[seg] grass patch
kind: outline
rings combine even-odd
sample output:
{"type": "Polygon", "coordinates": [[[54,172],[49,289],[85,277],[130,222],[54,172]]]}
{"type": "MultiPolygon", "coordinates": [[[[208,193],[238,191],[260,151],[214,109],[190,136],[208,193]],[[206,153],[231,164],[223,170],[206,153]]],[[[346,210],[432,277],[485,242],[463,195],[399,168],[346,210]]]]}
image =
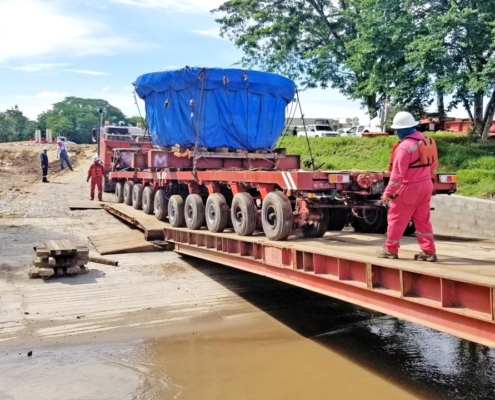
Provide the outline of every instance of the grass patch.
{"type": "MultiPolygon", "coordinates": [[[[436,140],[439,154],[439,163],[438,172],[450,172],[457,173],[459,181],[457,194],[487,199],[495,199],[495,142],[483,143],[472,142],[469,137],[442,133],[429,135],[436,140]]],[[[365,138],[309,138],[315,163],[325,170],[366,170],[383,171],[387,169],[390,151],[397,139],[396,135],[387,137],[365,138]]],[[[306,138],[294,137],[279,138],[278,147],[286,148],[288,153],[300,155],[302,163],[310,160],[306,138]]]]}

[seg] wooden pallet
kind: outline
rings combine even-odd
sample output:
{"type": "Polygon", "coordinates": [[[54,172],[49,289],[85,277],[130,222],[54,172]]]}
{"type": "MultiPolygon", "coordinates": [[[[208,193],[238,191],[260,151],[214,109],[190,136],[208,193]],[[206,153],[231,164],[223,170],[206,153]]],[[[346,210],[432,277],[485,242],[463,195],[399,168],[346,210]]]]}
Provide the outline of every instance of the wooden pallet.
{"type": "Polygon", "coordinates": [[[36,256],[28,273],[29,278],[48,278],[55,275],[59,276],[83,274],[87,272],[86,264],[88,263],[89,249],[85,246],[76,246],[69,240],[50,240],[33,248],[36,253],[36,256]]]}

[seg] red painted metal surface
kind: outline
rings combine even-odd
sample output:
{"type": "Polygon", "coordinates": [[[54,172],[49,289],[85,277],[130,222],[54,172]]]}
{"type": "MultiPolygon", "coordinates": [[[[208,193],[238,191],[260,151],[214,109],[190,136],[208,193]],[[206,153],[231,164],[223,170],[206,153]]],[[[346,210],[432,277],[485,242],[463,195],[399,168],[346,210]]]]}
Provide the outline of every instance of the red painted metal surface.
{"type": "Polygon", "coordinates": [[[230,234],[213,234],[207,231],[191,231],[179,228],[165,228],[165,239],[175,243],[175,251],[265,276],[419,324],[469,340],[489,346],[495,347],[495,329],[493,299],[493,288],[479,283],[456,280],[449,276],[441,276],[430,273],[428,268],[408,267],[408,263],[399,263],[395,266],[387,265],[385,261],[371,257],[356,255],[349,251],[331,251],[319,247],[315,248],[296,242],[271,242],[263,238],[252,238],[240,237],[230,234]]]}

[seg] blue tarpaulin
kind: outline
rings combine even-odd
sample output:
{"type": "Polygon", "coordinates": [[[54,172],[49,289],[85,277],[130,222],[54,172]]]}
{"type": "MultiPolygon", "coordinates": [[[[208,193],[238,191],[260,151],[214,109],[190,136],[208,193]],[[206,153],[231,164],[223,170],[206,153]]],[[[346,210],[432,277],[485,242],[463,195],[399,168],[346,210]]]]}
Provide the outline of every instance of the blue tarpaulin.
{"type": "Polygon", "coordinates": [[[152,138],[157,145],[164,147],[176,145],[191,146],[197,143],[203,147],[226,147],[233,149],[255,150],[260,149],[272,149],[283,130],[285,123],[285,107],[294,99],[295,85],[292,80],[276,74],[249,70],[210,68],[186,68],[178,70],[150,73],[138,77],[135,83],[135,89],[138,96],[145,101],[146,116],[152,138]]]}

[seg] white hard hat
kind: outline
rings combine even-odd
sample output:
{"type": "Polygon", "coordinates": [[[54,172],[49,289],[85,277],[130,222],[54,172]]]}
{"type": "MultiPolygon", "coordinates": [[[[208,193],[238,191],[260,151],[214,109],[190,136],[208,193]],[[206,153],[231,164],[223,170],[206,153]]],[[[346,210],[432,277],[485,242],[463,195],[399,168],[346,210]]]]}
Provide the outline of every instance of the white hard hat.
{"type": "Polygon", "coordinates": [[[42,150],[45,151],[49,150],[48,149],[47,146],[44,146],[42,150]]]}
{"type": "Polygon", "coordinates": [[[100,159],[98,155],[96,153],[93,157],[93,161],[95,162],[100,161],[100,159]]]}
{"type": "Polygon", "coordinates": [[[393,124],[391,126],[392,129],[403,129],[415,127],[419,124],[410,113],[402,111],[403,112],[398,112],[395,116],[393,120],[393,124]]]}

